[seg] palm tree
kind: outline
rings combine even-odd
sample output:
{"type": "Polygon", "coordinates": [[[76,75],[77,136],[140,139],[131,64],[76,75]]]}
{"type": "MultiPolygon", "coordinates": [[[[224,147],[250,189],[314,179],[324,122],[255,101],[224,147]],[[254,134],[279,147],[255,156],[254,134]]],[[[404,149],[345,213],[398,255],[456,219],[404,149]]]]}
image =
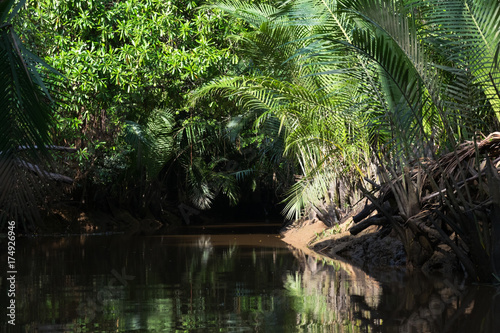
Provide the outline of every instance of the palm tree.
{"type": "Polygon", "coordinates": [[[255,127],[273,129],[268,133],[271,138],[284,138],[280,153],[293,163],[298,180],[287,192],[285,213],[288,218],[298,218],[303,214],[305,205],[323,215],[328,208],[324,201],[335,202],[340,206],[351,204],[359,197],[349,201],[344,198],[345,193],[336,193],[332,184],[344,182],[353,187],[354,180],[369,162],[367,133],[363,123],[364,115],[360,112],[364,107],[359,89],[350,89],[358,79],[342,74],[341,63],[350,61],[345,52],[333,63],[326,63],[321,60],[321,55],[312,58],[309,53],[314,44],[312,37],[322,33],[321,27],[315,18],[304,18],[297,13],[299,24],[290,15],[284,15],[284,10],[291,14],[289,7],[277,8],[263,4],[258,5],[226,0],[216,6],[246,21],[256,29],[239,38],[249,66],[244,75],[237,77],[224,77],[209,84],[192,95],[194,103],[203,96],[223,95],[238,101],[243,113],[255,115],[255,127]],[[316,73],[330,73],[326,75],[316,75],[316,73]]]}
{"type": "Polygon", "coordinates": [[[70,182],[70,178],[44,171],[50,160],[51,131],[53,127],[52,110],[51,106],[53,102],[48,92],[50,88],[56,88],[57,80],[46,63],[24,47],[22,41],[16,33],[12,23],[15,16],[26,2],[10,0],[0,2],[0,72],[0,222],[3,226],[7,220],[14,220],[26,230],[33,227],[35,222],[40,221],[38,205],[43,196],[41,192],[41,179],[51,178],[70,182]],[[43,83],[46,79],[50,80],[50,87],[43,83]]]}
{"type": "MultiPolygon", "coordinates": [[[[288,199],[288,210],[298,213],[308,204],[317,205],[318,201],[329,199],[328,187],[338,178],[346,174],[345,170],[357,170],[358,182],[364,188],[362,176],[368,175],[370,157],[378,161],[380,181],[386,182],[394,195],[403,226],[381,207],[405,244],[410,262],[418,266],[423,258],[413,257],[413,237],[421,231],[419,214],[423,207],[424,188],[422,178],[413,179],[408,169],[416,162],[420,169],[426,170],[425,159],[436,160],[442,154],[455,151],[457,144],[479,132],[488,132],[498,127],[499,73],[495,63],[496,49],[499,44],[500,4],[496,0],[481,1],[341,0],[303,0],[289,1],[274,9],[261,5],[254,6],[226,0],[218,6],[255,26],[254,34],[246,37],[253,53],[254,70],[244,77],[223,78],[200,90],[202,94],[222,92],[241,101],[243,106],[269,117],[278,117],[285,136],[285,151],[295,158],[302,172],[288,199]],[[364,156],[369,145],[371,152],[364,156]],[[272,64],[267,71],[266,63],[272,64]],[[267,59],[259,64],[258,59],[267,59]]],[[[491,280],[492,266],[485,270],[479,269],[481,255],[498,264],[500,253],[478,248],[486,241],[478,233],[465,234],[467,220],[462,220],[457,224],[442,216],[445,225],[456,232],[472,250],[466,255],[457,252],[470,274],[478,279],[491,280]]],[[[470,196],[456,201],[457,180],[467,183],[463,172],[457,166],[460,179],[443,176],[441,180],[424,175],[435,191],[447,186],[442,203],[449,211],[461,209],[473,214],[476,206],[470,196]]],[[[490,222],[476,218],[476,227],[481,230],[489,230],[490,222]]],[[[367,190],[363,192],[378,205],[377,199],[367,190]]]]}
{"type": "MultiPolygon", "coordinates": [[[[425,2],[399,1],[342,1],[342,10],[359,24],[352,32],[351,41],[338,41],[381,69],[380,82],[387,110],[384,114],[387,123],[376,124],[390,130],[392,141],[373,148],[375,152],[390,151],[381,162],[387,167],[386,179],[397,179],[394,175],[406,175],[402,179],[390,182],[405,228],[392,219],[391,224],[397,230],[405,245],[410,263],[418,266],[433,252],[428,239],[415,246],[421,247],[415,251],[413,239],[425,227],[417,225],[425,220],[440,219],[442,224],[433,223],[434,228],[438,229],[444,243],[453,244],[442,228],[453,230],[465,244],[462,249],[454,247],[455,252],[474,279],[491,281],[493,272],[498,275],[500,253],[494,244],[495,232],[484,232],[493,229],[497,218],[492,214],[485,216],[480,211],[486,207],[477,203],[473,195],[461,195],[456,193],[459,181],[465,181],[467,193],[482,192],[467,185],[466,179],[469,166],[457,164],[457,171],[452,177],[449,168],[442,167],[438,178],[430,178],[434,190],[447,186],[446,197],[442,198],[442,209],[450,216],[445,216],[429,204],[426,208],[435,213],[434,217],[420,216],[423,209],[424,183],[420,180],[409,180],[409,174],[404,168],[409,166],[411,161],[419,161],[423,158],[436,159],[441,154],[450,150],[457,160],[461,161],[456,152],[457,143],[473,136],[476,131],[488,132],[498,128],[498,95],[494,92],[498,84],[499,72],[492,69],[495,47],[500,41],[498,33],[500,4],[496,1],[437,1],[425,2]],[[429,253],[424,257],[410,255],[416,252],[426,252],[426,246],[429,253]]],[[[495,176],[489,176],[487,183],[495,184],[495,176]]],[[[494,198],[497,191],[490,186],[490,195],[494,198]]],[[[417,163],[421,169],[426,170],[426,163],[417,163]]],[[[482,160],[478,150],[477,159],[482,160]]],[[[428,169],[423,174],[431,175],[428,169]]],[[[449,160],[443,157],[439,162],[449,160]]]]}

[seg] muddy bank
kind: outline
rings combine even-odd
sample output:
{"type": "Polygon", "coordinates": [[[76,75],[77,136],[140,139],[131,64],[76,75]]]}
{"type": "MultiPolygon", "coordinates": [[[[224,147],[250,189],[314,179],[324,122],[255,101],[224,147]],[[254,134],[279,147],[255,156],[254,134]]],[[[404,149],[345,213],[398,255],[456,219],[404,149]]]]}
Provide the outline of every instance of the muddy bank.
{"type": "MultiPolygon", "coordinates": [[[[296,222],[282,230],[282,240],[292,246],[309,254],[322,256],[342,261],[362,269],[369,274],[385,280],[388,276],[396,271],[403,272],[407,270],[405,250],[403,245],[394,232],[387,235],[381,234],[379,226],[372,226],[353,236],[348,230],[353,225],[352,220],[342,224],[329,228],[320,220],[314,219],[296,222]]],[[[448,248],[440,247],[434,254],[420,269],[424,275],[431,277],[440,277],[455,278],[461,274],[461,270],[453,253],[448,248]]]]}

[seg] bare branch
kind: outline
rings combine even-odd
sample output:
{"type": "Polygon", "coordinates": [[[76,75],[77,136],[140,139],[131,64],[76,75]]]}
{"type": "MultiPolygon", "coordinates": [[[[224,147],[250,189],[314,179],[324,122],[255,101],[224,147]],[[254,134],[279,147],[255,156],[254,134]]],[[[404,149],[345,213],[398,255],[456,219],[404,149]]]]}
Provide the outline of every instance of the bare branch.
{"type": "Polygon", "coordinates": [[[20,159],[17,159],[17,164],[26,169],[35,173],[41,177],[45,177],[51,180],[71,184],[73,183],[73,179],[69,177],[62,175],[45,171],[38,166],[20,159]]]}

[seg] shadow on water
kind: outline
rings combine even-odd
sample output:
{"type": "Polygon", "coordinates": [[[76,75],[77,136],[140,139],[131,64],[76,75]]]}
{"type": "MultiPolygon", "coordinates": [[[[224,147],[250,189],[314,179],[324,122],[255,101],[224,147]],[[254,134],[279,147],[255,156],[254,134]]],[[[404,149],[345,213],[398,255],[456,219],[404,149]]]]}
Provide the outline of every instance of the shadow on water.
{"type": "MultiPolygon", "coordinates": [[[[498,289],[480,286],[458,286],[450,281],[431,281],[423,277],[409,277],[397,272],[386,272],[377,280],[354,267],[338,261],[316,259],[297,250],[291,249],[274,234],[240,234],[238,228],[234,226],[228,229],[208,229],[192,228],[181,234],[149,237],[131,237],[126,235],[19,238],[16,245],[17,276],[16,281],[16,328],[2,322],[1,330],[14,332],[500,332],[500,298],[498,289]]],[[[6,293],[6,279],[0,279],[0,292],[6,293]]],[[[0,307],[5,310],[8,301],[2,296],[0,307]]],[[[6,261],[3,242],[1,262],[6,261]]]]}

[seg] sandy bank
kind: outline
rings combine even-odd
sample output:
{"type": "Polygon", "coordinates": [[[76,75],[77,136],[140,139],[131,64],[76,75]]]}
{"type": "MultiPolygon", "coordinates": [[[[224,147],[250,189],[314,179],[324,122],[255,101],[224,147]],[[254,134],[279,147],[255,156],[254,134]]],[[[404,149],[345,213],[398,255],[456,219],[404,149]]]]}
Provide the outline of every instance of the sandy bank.
{"type": "Polygon", "coordinates": [[[378,233],[378,228],[374,226],[369,228],[355,236],[351,235],[348,229],[351,225],[350,223],[344,223],[343,225],[329,228],[321,221],[315,219],[313,220],[298,221],[282,231],[282,240],[294,247],[310,254],[316,254],[345,262],[361,268],[367,272],[391,269],[404,270],[406,260],[403,246],[401,242],[391,235],[382,238],[378,233]]]}
{"type": "MultiPolygon", "coordinates": [[[[313,220],[297,221],[282,231],[282,240],[295,248],[302,250],[307,254],[322,257],[326,257],[341,261],[363,269],[366,273],[380,277],[388,273],[406,270],[406,257],[403,245],[394,232],[384,236],[379,233],[380,227],[372,226],[355,236],[350,234],[349,229],[353,222],[347,222],[341,225],[329,228],[321,221],[314,219],[313,220]]],[[[430,259],[420,268],[426,276],[443,276],[450,277],[460,275],[456,258],[449,249],[439,248],[430,259]]]]}

